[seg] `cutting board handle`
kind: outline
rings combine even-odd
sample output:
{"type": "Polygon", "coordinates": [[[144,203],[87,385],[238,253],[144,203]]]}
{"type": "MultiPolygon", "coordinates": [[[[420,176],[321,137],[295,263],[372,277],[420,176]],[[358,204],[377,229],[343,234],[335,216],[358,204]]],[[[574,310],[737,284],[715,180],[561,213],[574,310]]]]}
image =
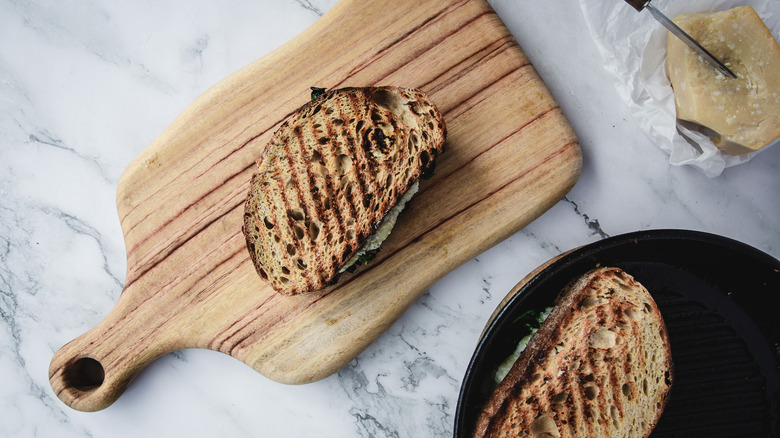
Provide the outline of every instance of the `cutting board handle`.
{"type": "Polygon", "coordinates": [[[103,321],[94,328],[65,345],[54,355],[49,368],[50,383],[55,393],[62,401],[73,409],[90,412],[104,409],[118,399],[132,380],[150,363],[161,356],[180,349],[171,331],[162,330],[141,318],[127,316],[132,314],[122,304],[130,300],[124,299],[129,294],[123,293],[116,306],[103,321]]]}

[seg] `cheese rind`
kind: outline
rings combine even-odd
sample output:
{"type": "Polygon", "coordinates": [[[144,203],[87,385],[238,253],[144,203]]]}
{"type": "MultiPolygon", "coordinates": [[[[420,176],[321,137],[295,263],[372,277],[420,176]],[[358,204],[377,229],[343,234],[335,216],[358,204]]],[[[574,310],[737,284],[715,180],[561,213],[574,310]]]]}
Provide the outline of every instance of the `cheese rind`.
{"type": "Polygon", "coordinates": [[[667,72],[674,91],[678,119],[696,123],[716,132],[712,140],[719,148],[732,155],[740,155],[760,149],[780,136],[780,47],[762,20],[749,5],[724,11],[712,13],[685,14],[675,17],[674,22],[732,70],[739,77],[735,79],[726,77],[705,62],[677,38],[670,35],[667,40],[667,72]]]}

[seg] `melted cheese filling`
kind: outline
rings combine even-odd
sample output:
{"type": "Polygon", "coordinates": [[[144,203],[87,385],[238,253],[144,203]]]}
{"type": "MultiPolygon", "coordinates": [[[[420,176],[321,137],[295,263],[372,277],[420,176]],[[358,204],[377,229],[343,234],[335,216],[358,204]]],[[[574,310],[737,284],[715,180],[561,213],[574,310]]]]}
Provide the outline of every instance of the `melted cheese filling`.
{"type": "MultiPolygon", "coordinates": [[[[519,341],[518,345],[513,353],[499,365],[494,375],[494,379],[496,383],[500,383],[509,372],[517,359],[527,346],[533,335],[538,331],[538,327],[536,328],[532,328],[530,333],[519,341]]],[[[540,325],[550,314],[553,308],[548,306],[537,318],[537,321],[540,325]]]]}
{"type": "Polygon", "coordinates": [[[398,216],[405,207],[409,200],[416,194],[419,189],[419,181],[415,181],[410,187],[402,196],[398,202],[386,215],[379,225],[374,233],[370,235],[362,247],[339,271],[341,273],[345,271],[357,262],[359,258],[368,252],[378,249],[390,234],[397,220],[398,216]]]}

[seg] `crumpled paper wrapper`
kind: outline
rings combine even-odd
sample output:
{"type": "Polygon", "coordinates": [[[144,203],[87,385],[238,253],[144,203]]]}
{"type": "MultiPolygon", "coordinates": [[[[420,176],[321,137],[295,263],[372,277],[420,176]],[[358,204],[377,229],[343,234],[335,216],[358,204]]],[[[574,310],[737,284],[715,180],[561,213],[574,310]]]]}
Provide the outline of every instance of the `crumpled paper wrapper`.
{"type": "MultiPolygon", "coordinates": [[[[667,30],[651,16],[648,10],[637,11],[622,0],[578,0],[591,34],[605,63],[605,69],[614,76],[617,89],[621,97],[625,100],[632,115],[638,120],[642,130],[649,136],[654,143],[669,154],[669,162],[673,165],[692,165],[711,178],[720,175],[725,168],[746,162],[762,151],[780,143],[780,138],[756,152],[738,156],[732,156],[719,150],[707,136],[680,125],[677,121],[673,91],[665,70],[667,30]]],[[[677,14],[713,11],[720,11],[746,5],[752,6],[766,24],[776,39],[780,41],[780,0],[729,1],[725,0],[689,0],[683,1],[653,0],[652,4],[672,20],[677,14]]]]}

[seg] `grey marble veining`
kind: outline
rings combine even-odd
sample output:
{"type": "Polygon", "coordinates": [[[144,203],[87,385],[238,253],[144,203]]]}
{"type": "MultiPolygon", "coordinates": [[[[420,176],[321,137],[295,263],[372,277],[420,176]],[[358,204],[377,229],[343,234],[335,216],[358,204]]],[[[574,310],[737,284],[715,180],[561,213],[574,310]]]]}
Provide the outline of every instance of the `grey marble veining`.
{"type": "Polygon", "coordinates": [[[460,384],[484,324],[507,292],[528,273],[547,260],[573,248],[626,232],[660,228],[684,228],[716,233],[748,243],[776,257],[780,256],[780,150],[769,150],[747,164],[727,169],[721,177],[710,179],[693,169],[676,167],[641,132],[624,108],[590,41],[578,2],[490,1],[558,100],[580,140],[584,158],[583,175],[570,193],[529,226],[445,276],[416,301],[377,341],[335,375],[309,385],[287,386],[269,380],[233,358],[211,351],[187,350],[165,356],[143,371],[115,404],[98,413],[78,413],[57,400],[48,383],[48,366],[54,352],[101,321],[114,305],[123,287],[126,265],[124,243],[115,208],[116,185],[124,168],[195,98],[219,80],[293,38],[330,9],[336,0],[237,1],[229,4],[202,1],[166,0],[154,2],[44,2],[0,0],[0,335],[0,436],[17,437],[232,436],[410,437],[451,436],[460,384]]]}

